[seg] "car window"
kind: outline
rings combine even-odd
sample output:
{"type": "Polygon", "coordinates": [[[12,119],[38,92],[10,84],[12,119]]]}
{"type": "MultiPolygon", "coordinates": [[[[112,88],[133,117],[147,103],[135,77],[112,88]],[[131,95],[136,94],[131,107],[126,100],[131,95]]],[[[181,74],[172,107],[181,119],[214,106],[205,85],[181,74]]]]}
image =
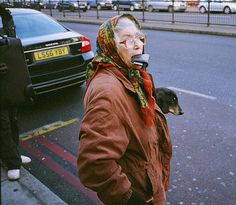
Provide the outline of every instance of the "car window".
{"type": "Polygon", "coordinates": [[[17,37],[21,38],[25,38],[41,36],[45,35],[58,33],[65,32],[68,30],[61,25],[53,20],[49,17],[45,15],[39,14],[24,14],[22,15],[17,15],[13,16],[14,21],[16,28],[16,33],[17,37]]]}

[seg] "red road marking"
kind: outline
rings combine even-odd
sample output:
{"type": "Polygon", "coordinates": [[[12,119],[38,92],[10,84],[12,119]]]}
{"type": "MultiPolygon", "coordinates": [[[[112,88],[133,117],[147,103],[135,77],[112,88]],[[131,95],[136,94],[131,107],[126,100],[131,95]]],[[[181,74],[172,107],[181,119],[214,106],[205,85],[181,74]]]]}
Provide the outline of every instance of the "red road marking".
{"type": "Polygon", "coordinates": [[[46,137],[42,136],[37,138],[37,142],[38,142],[53,152],[57,155],[61,157],[64,160],[68,161],[73,165],[76,167],[78,165],[76,164],[77,158],[75,156],[68,152],[65,152],[64,149],[56,144],[55,144],[46,137]]]}
{"type": "Polygon", "coordinates": [[[50,157],[45,154],[39,150],[27,141],[21,141],[21,145],[26,151],[30,152],[33,156],[39,160],[45,165],[53,171],[63,178],[72,185],[83,193],[99,205],[101,205],[102,204],[100,200],[97,197],[96,193],[84,187],[81,183],[78,177],[74,176],[74,175],[67,171],[57,163],[50,157]]]}

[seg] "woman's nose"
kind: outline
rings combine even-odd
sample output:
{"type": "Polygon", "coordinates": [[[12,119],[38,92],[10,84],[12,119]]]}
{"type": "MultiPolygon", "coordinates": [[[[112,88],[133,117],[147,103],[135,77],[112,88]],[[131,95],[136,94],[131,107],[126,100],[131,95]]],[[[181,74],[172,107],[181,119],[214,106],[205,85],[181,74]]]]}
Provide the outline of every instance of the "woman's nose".
{"type": "Polygon", "coordinates": [[[142,44],[138,39],[135,39],[134,44],[134,48],[137,49],[141,48],[142,44]]]}

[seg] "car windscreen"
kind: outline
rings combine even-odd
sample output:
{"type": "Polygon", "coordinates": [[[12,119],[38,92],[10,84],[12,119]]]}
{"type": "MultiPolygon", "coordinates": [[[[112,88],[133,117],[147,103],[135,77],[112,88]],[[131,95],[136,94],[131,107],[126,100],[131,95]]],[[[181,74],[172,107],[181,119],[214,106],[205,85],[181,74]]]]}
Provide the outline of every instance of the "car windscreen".
{"type": "Polygon", "coordinates": [[[43,14],[19,14],[13,16],[15,27],[16,25],[16,34],[18,38],[28,38],[35,37],[52,34],[65,32],[68,30],[67,29],[49,17],[43,14]]]}

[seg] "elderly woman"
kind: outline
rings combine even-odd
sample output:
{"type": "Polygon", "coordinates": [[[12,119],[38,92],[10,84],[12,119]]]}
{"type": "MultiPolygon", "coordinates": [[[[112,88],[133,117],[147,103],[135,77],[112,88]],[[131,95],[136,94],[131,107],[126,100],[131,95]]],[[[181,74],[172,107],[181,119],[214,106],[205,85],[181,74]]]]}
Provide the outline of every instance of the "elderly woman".
{"type": "Polygon", "coordinates": [[[112,18],[108,20],[100,27],[97,39],[97,54],[87,72],[88,81],[84,98],[85,114],[80,126],[80,147],[78,159],[78,171],[81,182],[87,187],[95,191],[100,199],[104,204],[117,205],[136,205],[147,204],[164,205],[166,200],[166,192],[169,186],[170,162],[172,151],[172,147],[167,124],[165,117],[156,103],[153,95],[154,91],[154,86],[152,80],[151,75],[132,63],[131,58],[139,55],[143,53],[143,48],[146,41],[145,35],[141,32],[139,23],[132,15],[124,14],[112,18]]]}

